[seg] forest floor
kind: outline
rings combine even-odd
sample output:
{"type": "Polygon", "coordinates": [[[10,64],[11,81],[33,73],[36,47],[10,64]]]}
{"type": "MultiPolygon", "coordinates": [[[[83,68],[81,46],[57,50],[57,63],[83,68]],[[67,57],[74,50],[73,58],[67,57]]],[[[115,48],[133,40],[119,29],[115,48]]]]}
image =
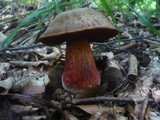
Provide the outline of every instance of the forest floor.
{"type": "MultiPolygon", "coordinates": [[[[83,90],[76,94],[71,93],[60,87],[58,88],[59,83],[50,82],[48,75],[53,68],[57,65],[64,65],[65,59],[65,52],[66,46],[64,42],[62,45],[52,47],[46,46],[37,42],[31,42],[33,37],[40,31],[35,29],[34,25],[29,24],[26,28],[26,26],[20,28],[19,32],[10,46],[4,49],[0,49],[0,119],[3,120],[49,120],[121,120],[160,120],[160,37],[155,35],[135,16],[131,14],[122,14],[118,12],[114,14],[117,21],[118,21],[117,26],[120,32],[118,36],[106,41],[102,43],[92,43],[91,46],[97,67],[101,74],[102,80],[105,75],[105,73],[108,69],[113,67],[118,69],[122,74],[121,80],[112,84],[117,84],[115,89],[114,87],[112,91],[103,91],[102,86],[97,87],[93,87],[83,90]],[[103,93],[100,93],[102,89],[103,93]]],[[[0,23],[0,44],[2,47],[2,42],[7,36],[18,24],[22,18],[18,16],[18,19],[4,23],[4,21],[0,23]]],[[[156,16],[149,19],[149,20],[157,30],[160,30],[160,16],[156,16]]],[[[13,17],[12,13],[7,13],[5,12],[0,15],[1,20],[8,16],[13,17]]],[[[116,76],[115,71],[111,72],[109,70],[109,77],[116,76]]],[[[57,74],[56,68],[52,74],[57,74]]],[[[20,14],[20,11],[15,14],[20,14]]]]}

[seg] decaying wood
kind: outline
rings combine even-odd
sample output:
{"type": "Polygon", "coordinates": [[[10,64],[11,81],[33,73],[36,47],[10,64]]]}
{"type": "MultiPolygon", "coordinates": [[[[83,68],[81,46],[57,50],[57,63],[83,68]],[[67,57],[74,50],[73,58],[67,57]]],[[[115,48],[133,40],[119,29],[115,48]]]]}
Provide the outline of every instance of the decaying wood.
{"type": "Polygon", "coordinates": [[[138,62],[136,57],[134,57],[136,56],[130,53],[129,56],[129,60],[128,64],[129,62],[128,73],[128,78],[131,83],[133,83],[137,82],[138,78],[138,62]]]}

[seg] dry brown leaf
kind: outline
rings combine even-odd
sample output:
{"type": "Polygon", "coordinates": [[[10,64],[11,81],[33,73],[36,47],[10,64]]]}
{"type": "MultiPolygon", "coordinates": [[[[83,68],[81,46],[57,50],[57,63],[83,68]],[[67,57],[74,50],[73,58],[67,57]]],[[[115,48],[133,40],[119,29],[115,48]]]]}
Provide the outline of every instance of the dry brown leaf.
{"type": "Polygon", "coordinates": [[[80,105],[76,106],[78,107],[90,114],[93,115],[98,111],[106,110],[105,109],[105,107],[101,107],[103,106],[96,104],[92,104],[94,105],[80,105]]]}
{"type": "Polygon", "coordinates": [[[148,115],[149,108],[148,105],[148,99],[145,99],[143,103],[139,104],[131,105],[132,104],[127,104],[127,109],[129,112],[129,116],[136,120],[144,120],[148,115]]]}
{"type": "Polygon", "coordinates": [[[157,103],[160,103],[160,90],[152,90],[152,96],[157,103]]]}
{"type": "Polygon", "coordinates": [[[11,94],[8,96],[11,101],[15,101],[13,102],[18,104],[25,105],[29,105],[40,106],[44,105],[44,100],[43,102],[42,95],[41,94],[35,95],[26,95],[18,94],[14,93],[16,94],[11,94]]]}
{"type": "Polygon", "coordinates": [[[8,77],[8,78],[2,81],[0,81],[0,94],[2,95],[7,94],[10,89],[10,87],[11,89],[14,82],[15,81],[13,77],[8,77]]]}
{"type": "Polygon", "coordinates": [[[53,52],[49,54],[47,54],[46,48],[45,50],[43,49],[37,49],[36,53],[37,52],[41,57],[42,55],[42,59],[48,60],[51,59],[57,59],[61,56],[61,52],[57,47],[53,47],[52,51],[53,49],[53,52]]]}
{"type": "Polygon", "coordinates": [[[91,114],[87,112],[81,108],[77,106],[72,106],[68,107],[63,108],[68,111],[69,111],[70,114],[81,120],[82,119],[86,119],[90,118],[91,114]]]}
{"type": "Polygon", "coordinates": [[[15,91],[19,92],[20,93],[27,94],[25,95],[41,94],[43,91],[44,93],[45,87],[45,85],[49,82],[48,75],[46,73],[42,73],[39,71],[34,70],[36,69],[31,68],[26,71],[26,74],[23,75],[21,79],[17,80],[12,89],[15,91]]]}
{"type": "Polygon", "coordinates": [[[106,108],[106,110],[101,110],[103,111],[100,110],[98,111],[94,114],[93,114],[89,120],[117,120],[117,113],[118,109],[114,107],[110,107],[112,108],[106,108]]]}
{"type": "Polygon", "coordinates": [[[131,91],[131,92],[128,91],[122,93],[124,94],[119,94],[119,97],[129,97],[133,99],[134,100],[136,100],[138,98],[144,98],[145,99],[146,97],[147,99],[150,93],[151,85],[152,87],[153,83],[152,80],[153,82],[153,77],[151,76],[144,76],[139,79],[142,80],[136,83],[136,88],[132,90],[131,91]]]}
{"type": "Polygon", "coordinates": [[[107,120],[107,119],[110,120],[115,119],[116,120],[117,110],[117,109],[113,107],[108,110],[102,113],[99,119],[102,120],[106,119],[107,120]]]}
{"type": "Polygon", "coordinates": [[[159,65],[160,67],[159,57],[157,56],[149,56],[151,57],[151,61],[149,65],[148,66],[149,68],[146,72],[145,70],[145,75],[152,75],[154,77],[159,75],[160,73],[160,69],[159,65]]]}
{"type": "Polygon", "coordinates": [[[2,80],[6,74],[9,69],[10,65],[9,63],[0,63],[0,80],[2,80]]]}
{"type": "Polygon", "coordinates": [[[127,120],[127,118],[123,116],[123,115],[125,111],[123,108],[109,107],[103,105],[97,104],[93,104],[95,105],[78,105],[77,107],[81,108],[83,110],[92,115],[90,119],[88,120],[98,120],[96,119],[101,120],[127,120]]]}
{"type": "Polygon", "coordinates": [[[30,106],[16,105],[12,105],[10,108],[12,111],[20,115],[30,115],[36,113],[39,108],[37,108],[30,106]]]}

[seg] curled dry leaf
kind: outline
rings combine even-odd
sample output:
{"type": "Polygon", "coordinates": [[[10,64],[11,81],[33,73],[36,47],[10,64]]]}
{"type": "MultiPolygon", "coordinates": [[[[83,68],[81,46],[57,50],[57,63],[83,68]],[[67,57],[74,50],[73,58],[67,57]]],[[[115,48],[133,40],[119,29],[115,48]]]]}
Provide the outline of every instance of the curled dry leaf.
{"type": "Polygon", "coordinates": [[[13,77],[8,77],[7,79],[0,81],[0,94],[2,95],[3,94],[7,94],[10,89],[12,86],[14,82],[15,81],[13,77]]]}
{"type": "MultiPolygon", "coordinates": [[[[2,44],[5,39],[7,36],[5,35],[1,32],[0,33],[0,49],[2,46],[2,44]]],[[[0,31],[1,31],[1,30],[0,29],[0,31]]]]}
{"type": "Polygon", "coordinates": [[[145,75],[149,75],[148,74],[153,76],[154,77],[159,75],[160,73],[160,66],[159,68],[160,64],[158,56],[151,56],[151,61],[149,65],[148,64],[149,69],[145,72],[145,75]]]}
{"type": "Polygon", "coordinates": [[[47,54],[47,48],[45,47],[41,48],[36,48],[35,51],[38,55],[42,56],[47,54]]]}
{"type": "Polygon", "coordinates": [[[23,94],[30,95],[36,94],[40,94],[44,92],[45,88],[45,84],[46,85],[48,80],[47,76],[42,76],[44,77],[41,77],[37,79],[31,78],[32,79],[28,80],[28,84],[27,82],[26,86],[24,86],[23,90],[23,94]]]}
{"type": "Polygon", "coordinates": [[[25,72],[27,73],[25,74],[17,81],[16,82],[13,87],[12,89],[15,91],[28,95],[35,94],[42,94],[40,93],[44,92],[45,88],[45,86],[49,81],[48,77],[46,73],[41,73],[32,68],[33,69],[27,69],[29,70],[25,72]]]}
{"type": "Polygon", "coordinates": [[[4,78],[5,75],[9,69],[10,65],[9,63],[0,63],[0,72],[1,70],[0,75],[0,80],[4,78]]]}
{"type": "MultiPolygon", "coordinates": [[[[152,95],[154,99],[159,104],[160,104],[160,90],[152,90],[152,95]]],[[[159,105],[160,106],[160,105],[159,105]]]]}
{"type": "Polygon", "coordinates": [[[56,48],[58,47],[53,47],[52,52],[53,53],[47,54],[47,49],[46,51],[45,49],[46,52],[43,51],[45,50],[41,50],[40,49],[36,52],[41,56],[42,56],[42,59],[48,59],[46,60],[52,59],[56,59],[60,57],[61,56],[61,52],[60,49],[56,48]]]}
{"type": "Polygon", "coordinates": [[[114,57],[114,56],[113,52],[105,52],[107,53],[103,53],[99,54],[102,56],[107,56],[108,59],[113,59],[114,57]]]}

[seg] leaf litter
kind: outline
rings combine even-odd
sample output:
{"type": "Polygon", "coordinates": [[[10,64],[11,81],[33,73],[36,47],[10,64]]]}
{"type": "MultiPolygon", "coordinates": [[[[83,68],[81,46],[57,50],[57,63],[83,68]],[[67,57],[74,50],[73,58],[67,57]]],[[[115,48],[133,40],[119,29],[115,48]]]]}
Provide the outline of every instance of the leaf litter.
{"type": "MultiPolygon", "coordinates": [[[[14,118],[14,120],[22,119],[27,120],[33,119],[34,120],[43,119],[52,120],[50,119],[58,120],[63,119],[68,120],[74,120],[79,119],[86,120],[127,120],[134,119],[140,120],[147,119],[156,120],[160,119],[159,108],[160,104],[160,68],[159,70],[160,63],[159,38],[151,33],[142,23],[135,19],[131,22],[124,23],[123,19],[116,17],[120,20],[117,25],[120,30],[120,37],[121,41],[118,45],[117,37],[109,40],[108,42],[100,43],[92,43],[92,48],[97,67],[103,77],[106,69],[114,67],[119,70],[124,76],[116,78],[116,74],[109,74],[112,79],[116,79],[113,83],[115,86],[110,90],[108,86],[103,84],[95,86],[89,86],[88,88],[80,90],[80,92],[76,94],[71,93],[63,89],[60,82],[55,82],[61,78],[56,76],[51,82],[48,76],[51,71],[57,72],[57,69],[51,70],[58,65],[64,66],[65,58],[65,43],[61,45],[53,47],[50,47],[38,44],[38,48],[35,43],[24,41],[24,43],[20,42],[24,38],[20,37],[11,44],[12,47],[5,50],[0,50],[0,102],[0,118],[5,119],[14,118]],[[33,44],[33,47],[24,49],[24,45],[33,44]],[[14,49],[17,45],[20,49],[14,49]]],[[[4,32],[9,32],[12,28],[8,25],[8,29],[3,28],[4,32]]],[[[26,39],[33,39],[29,37],[26,39]]],[[[36,34],[39,32],[38,29],[36,34]]],[[[25,33],[26,37],[27,33],[25,33]]]]}

